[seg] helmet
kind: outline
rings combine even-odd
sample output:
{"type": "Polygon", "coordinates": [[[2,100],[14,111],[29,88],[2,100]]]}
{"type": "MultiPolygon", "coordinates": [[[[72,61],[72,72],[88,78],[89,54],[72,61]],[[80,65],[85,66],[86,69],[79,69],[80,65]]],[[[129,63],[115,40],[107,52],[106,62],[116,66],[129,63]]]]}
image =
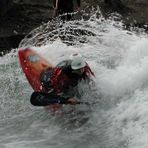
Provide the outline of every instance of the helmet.
{"type": "Polygon", "coordinates": [[[85,62],[80,54],[76,53],[77,54],[72,54],[70,57],[71,61],[72,60],[71,64],[71,68],[74,70],[80,69],[86,66],[86,62],[85,62]]]}

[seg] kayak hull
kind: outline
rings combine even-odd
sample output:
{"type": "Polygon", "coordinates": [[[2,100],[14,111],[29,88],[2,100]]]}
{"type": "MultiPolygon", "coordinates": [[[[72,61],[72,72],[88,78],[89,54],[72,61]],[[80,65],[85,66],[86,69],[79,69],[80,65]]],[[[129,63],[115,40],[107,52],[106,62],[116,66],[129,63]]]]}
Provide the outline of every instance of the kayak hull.
{"type": "MultiPolygon", "coordinates": [[[[45,92],[46,92],[46,90],[43,85],[41,81],[41,77],[42,73],[48,69],[52,69],[52,65],[44,58],[35,51],[33,49],[29,48],[27,48],[19,50],[18,54],[20,62],[20,64],[25,75],[29,83],[33,89],[34,91],[45,92]]],[[[58,111],[61,107],[61,105],[57,104],[53,104],[55,105],[50,105],[45,108],[48,110],[54,111],[58,111]]]]}

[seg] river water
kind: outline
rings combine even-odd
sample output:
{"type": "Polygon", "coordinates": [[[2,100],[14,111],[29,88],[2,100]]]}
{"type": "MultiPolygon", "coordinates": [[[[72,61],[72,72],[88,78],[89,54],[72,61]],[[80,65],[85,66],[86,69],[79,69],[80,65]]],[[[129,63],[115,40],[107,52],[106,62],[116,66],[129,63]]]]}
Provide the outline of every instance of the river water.
{"type": "Polygon", "coordinates": [[[96,85],[94,89],[90,91],[87,87],[79,86],[83,92],[83,100],[92,103],[92,107],[84,104],[76,106],[63,106],[63,113],[59,113],[54,115],[41,107],[35,107],[30,104],[30,96],[33,91],[28,83],[20,66],[18,56],[18,49],[14,49],[9,53],[0,58],[0,148],[61,148],[117,148],[148,148],[148,61],[148,37],[140,30],[137,32],[124,30],[121,22],[117,22],[111,19],[110,20],[98,19],[93,17],[87,21],[81,20],[77,22],[68,22],[63,25],[62,28],[73,25],[78,28],[87,30],[93,32],[96,36],[85,35],[86,42],[79,42],[80,38],[76,38],[74,46],[69,46],[62,42],[59,37],[54,41],[47,42],[39,47],[31,47],[34,49],[54,65],[60,61],[68,58],[71,53],[81,53],[85,59],[90,65],[96,76],[94,79],[96,85]]]}

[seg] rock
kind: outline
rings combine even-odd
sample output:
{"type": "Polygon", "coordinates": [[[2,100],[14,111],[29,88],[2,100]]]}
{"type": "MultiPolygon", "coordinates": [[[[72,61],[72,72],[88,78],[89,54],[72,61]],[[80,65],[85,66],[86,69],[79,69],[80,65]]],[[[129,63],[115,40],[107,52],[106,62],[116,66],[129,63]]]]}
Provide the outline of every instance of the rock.
{"type": "MultiPolygon", "coordinates": [[[[42,23],[47,22],[52,18],[52,14],[53,10],[51,1],[49,0],[0,0],[0,50],[10,49],[19,47],[18,46],[18,44],[22,39],[25,36],[32,30],[41,25],[42,23]]],[[[95,7],[99,5],[104,16],[104,17],[108,17],[112,12],[116,11],[122,15],[122,18],[127,27],[128,26],[134,25],[140,27],[145,27],[146,30],[148,30],[147,26],[148,22],[148,16],[147,18],[148,10],[148,0],[121,0],[122,4],[123,2],[123,7],[117,10],[111,9],[113,8],[109,5],[104,3],[104,0],[82,0],[82,9],[90,8],[93,6],[95,7]]],[[[91,10],[87,10],[91,15],[91,10]]]]}
{"type": "MultiPolygon", "coordinates": [[[[125,2],[124,0],[124,5],[128,7],[130,11],[129,12],[125,18],[124,17],[125,23],[126,24],[133,24],[140,27],[144,27],[145,24],[148,24],[148,16],[147,18],[148,10],[148,1],[146,0],[126,0],[125,2]]],[[[147,30],[148,28],[144,28],[147,30]]]]}
{"type": "Polygon", "coordinates": [[[49,0],[15,0],[15,3],[20,4],[34,5],[47,6],[51,4],[50,2],[49,4],[49,0]]]}
{"type": "MultiPolygon", "coordinates": [[[[104,16],[105,17],[111,16],[110,15],[111,13],[116,12],[120,14],[121,14],[123,22],[124,22],[126,26],[131,26],[144,27],[147,31],[148,29],[148,28],[144,26],[146,25],[144,24],[148,24],[148,16],[147,18],[148,10],[148,0],[121,0],[122,4],[122,8],[121,6],[120,8],[115,10],[109,5],[104,2],[104,0],[99,0],[101,1],[95,0],[87,0],[87,2],[91,5],[95,7],[98,5],[99,5],[104,16]]],[[[113,1],[111,0],[106,0],[109,1],[113,1]]]]}
{"type": "Polygon", "coordinates": [[[132,2],[135,2],[135,4],[139,4],[148,5],[148,1],[146,0],[136,0],[132,2]]]}
{"type": "Polygon", "coordinates": [[[0,37],[0,52],[1,50],[0,55],[1,56],[8,52],[13,48],[18,47],[18,46],[20,42],[24,37],[24,35],[12,35],[14,36],[6,37],[0,37]]]}
{"type": "Polygon", "coordinates": [[[0,0],[0,17],[4,16],[7,12],[12,6],[13,2],[12,4],[12,0],[0,0]]]}
{"type": "MultiPolygon", "coordinates": [[[[48,0],[31,0],[33,1],[27,0],[15,0],[15,3],[13,0],[13,4],[8,10],[7,8],[6,10],[7,6],[6,3],[3,3],[3,7],[6,7],[5,10],[5,14],[4,12],[1,18],[0,16],[0,41],[1,39],[0,46],[0,51],[7,50],[14,48],[17,48],[19,43],[23,38],[26,35],[32,30],[39,26],[44,22],[48,22],[51,19],[52,15],[52,8],[50,4],[48,4],[48,0]]],[[[0,2],[4,2],[2,0],[0,2]]]]}

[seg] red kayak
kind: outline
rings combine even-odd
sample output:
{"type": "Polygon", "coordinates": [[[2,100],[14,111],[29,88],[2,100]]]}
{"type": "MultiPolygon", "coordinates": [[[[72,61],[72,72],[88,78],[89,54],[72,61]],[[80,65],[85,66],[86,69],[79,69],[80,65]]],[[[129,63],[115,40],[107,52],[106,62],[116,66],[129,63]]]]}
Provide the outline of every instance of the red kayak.
{"type": "MultiPolygon", "coordinates": [[[[31,85],[34,90],[35,91],[46,92],[45,89],[40,80],[41,76],[41,75],[46,69],[50,69],[51,68],[52,70],[52,65],[45,59],[37,53],[37,52],[30,48],[27,48],[19,50],[18,54],[20,62],[20,64],[30,85],[31,85]]],[[[61,107],[61,105],[57,104],[53,104],[55,105],[50,105],[47,107],[46,108],[51,110],[52,111],[58,111],[61,107]]]]}

